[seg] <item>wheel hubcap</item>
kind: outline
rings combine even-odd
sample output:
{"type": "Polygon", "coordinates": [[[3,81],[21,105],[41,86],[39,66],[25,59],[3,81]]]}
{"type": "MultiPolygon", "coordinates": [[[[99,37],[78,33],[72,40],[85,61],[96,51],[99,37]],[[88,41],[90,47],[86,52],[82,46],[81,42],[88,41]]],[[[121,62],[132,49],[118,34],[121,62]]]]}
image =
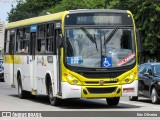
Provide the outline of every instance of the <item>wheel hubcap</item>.
{"type": "Polygon", "coordinates": [[[155,102],[157,98],[156,97],[156,92],[154,88],[152,91],[152,101],[155,102]]]}

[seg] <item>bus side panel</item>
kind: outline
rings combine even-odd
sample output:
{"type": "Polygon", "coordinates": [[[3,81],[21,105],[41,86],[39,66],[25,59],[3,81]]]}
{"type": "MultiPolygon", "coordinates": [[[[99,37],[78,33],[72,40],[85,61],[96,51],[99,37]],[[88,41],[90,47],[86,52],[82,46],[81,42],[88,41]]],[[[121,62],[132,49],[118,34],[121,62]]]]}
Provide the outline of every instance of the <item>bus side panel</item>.
{"type": "Polygon", "coordinates": [[[14,82],[13,79],[14,81],[13,76],[13,56],[11,55],[4,55],[4,78],[5,82],[9,85],[14,85],[14,82]]]}
{"type": "Polygon", "coordinates": [[[59,65],[57,61],[58,56],[53,56],[53,62],[52,69],[53,67],[53,71],[52,75],[53,73],[52,81],[54,85],[53,86],[53,96],[56,96],[58,93],[58,82],[59,78],[58,80],[59,68],[58,70],[59,65]]]}
{"type": "Polygon", "coordinates": [[[36,58],[37,62],[35,66],[36,67],[35,69],[37,72],[35,76],[36,77],[35,79],[37,82],[37,92],[38,94],[42,94],[46,95],[47,91],[46,90],[46,80],[45,80],[47,73],[50,77],[53,84],[54,80],[54,78],[55,80],[57,75],[55,75],[56,67],[57,69],[56,65],[55,60],[56,62],[56,57],[52,55],[37,55],[36,58]]]}
{"type": "Polygon", "coordinates": [[[31,56],[27,55],[15,55],[14,59],[15,67],[14,65],[15,76],[14,74],[16,81],[17,79],[17,74],[19,70],[20,72],[21,78],[23,90],[30,91],[31,91],[30,78],[31,78],[30,73],[30,67],[29,65],[31,56]]]}

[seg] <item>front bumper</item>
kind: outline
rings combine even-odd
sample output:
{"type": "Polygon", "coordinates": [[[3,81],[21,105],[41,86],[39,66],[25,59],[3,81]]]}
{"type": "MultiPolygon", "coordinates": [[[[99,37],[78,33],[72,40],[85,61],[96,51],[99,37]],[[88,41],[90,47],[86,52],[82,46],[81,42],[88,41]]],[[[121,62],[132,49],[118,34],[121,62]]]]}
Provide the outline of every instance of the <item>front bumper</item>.
{"type": "Polygon", "coordinates": [[[67,82],[62,82],[62,97],[63,99],[68,98],[109,98],[113,97],[130,96],[137,96],[138,88],[138,80],[134,80],[136,81],[131,82],[133,83],[121,85],[105,86],[83,86],[71,85],[67,82]]]}

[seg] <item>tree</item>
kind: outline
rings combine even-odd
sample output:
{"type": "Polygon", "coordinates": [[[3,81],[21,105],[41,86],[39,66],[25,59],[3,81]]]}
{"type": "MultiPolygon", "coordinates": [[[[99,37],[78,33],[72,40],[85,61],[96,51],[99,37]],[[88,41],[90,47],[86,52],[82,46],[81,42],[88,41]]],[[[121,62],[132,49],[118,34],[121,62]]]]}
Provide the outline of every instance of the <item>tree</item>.
{"type": "Polygon", "coordinates": [[[12,5],[12,8],[10,12],[8,14],[8,21],[11,22],[19,20],[21,20],[33,17],[39,16],[40,13],[45,9],[49,9],[49,8],[54,6],[60,2],[62,0],[19,0],[15,8],[12,5]]]}
{"type": "Polygon", "coordinates": [[[143,54],[141,55],[148,57],[148,56],[151,57],[156,56],[156,58],[159,62],[160,60],[160,40],[160,18],[160,5],[155,1],[157,0],[119,0],[119,4],[113,7],[120,9],[127,9],[131,11],[133,13],[137,28],[138,28],[142,36],[142,45],[144,49],[143,50],[143,54]]]}
{"type": "Polygon", "coordinates": [[[110,8],[112,8],[113,5],[118,4],[116,3],[120,0],[19,0],[16,7],[12,7],[11,11],[8,14],[8,21],[11,22],[25,19],[38,16],[41,15],[45,15],[47,11],[48,12],[53,13],[62,11],[66,10],[81,9],[104,9],[105,7],[110,8]]]}
{"type": "Polygon", "coordinates": [[[53,7],[47,10],[50,12],[53,13],[62,11],[67,10],[82,9],[100,9],[104,8],[104,0],[63,0],[62,2],[57,5],[55,6],[57,7],[53,7]]]}

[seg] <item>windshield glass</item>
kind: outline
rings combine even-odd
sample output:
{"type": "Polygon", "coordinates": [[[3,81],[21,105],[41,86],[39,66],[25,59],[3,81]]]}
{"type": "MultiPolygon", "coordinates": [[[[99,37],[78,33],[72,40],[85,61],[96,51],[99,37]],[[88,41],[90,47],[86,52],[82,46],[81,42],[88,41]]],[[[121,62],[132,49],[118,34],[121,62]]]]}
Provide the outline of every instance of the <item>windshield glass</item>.
{"type": "Polygon", "coordinates": [[[160,65],[154,65],[153,67],[153,71],[155,76],[160,76],[160,65]]]}
{"type": "Polygon", "coordinates": [[[135,61],[135,45],[133,37],[133,29],[129,28],[125,29],[114,27],[116,28],[108,29],[103,29],[97,28],[95,29],[91,28],[87,28],[81,27],[83,28],[71,28],[66,30],[66,55],[66,59],[65,59],[68,65],[79,67],[94,68],[110,68],[124,66],[133,64],[135,61]]]}

